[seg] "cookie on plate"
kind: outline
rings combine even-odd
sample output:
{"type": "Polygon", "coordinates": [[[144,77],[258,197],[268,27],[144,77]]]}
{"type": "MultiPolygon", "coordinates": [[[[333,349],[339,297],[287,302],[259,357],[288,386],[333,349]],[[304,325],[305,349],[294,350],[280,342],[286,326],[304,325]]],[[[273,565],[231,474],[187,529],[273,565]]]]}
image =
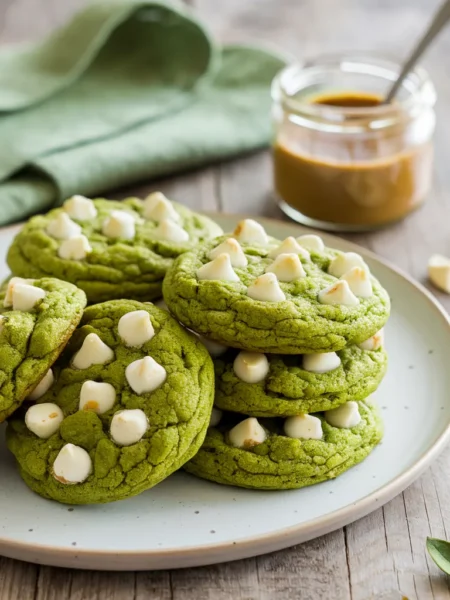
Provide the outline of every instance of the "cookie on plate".
{"type": "Polygon", "coordinates": [[[213,426],[209,429],[203,446],[194,458],[185,466],[185,470],[199,477],[223,484],[263,490],[274,490],[300,488],[335,478],[366,458],[383,437],[383,426],[376,405],[367,401],[357,403],[351,401],[331,411],[309,415],[301,415],[283,419],[269,419],[243,418],[230,413],[222,415],[215,408],[213,414],[213,426]]]}
{"type": "Polygon", "coordinates": [[[50,388],[38,401],[9,421],[7,432],[7,444],[17,461],[21,475],[30,488],[44,497],[65,503],[82,504],[111,502],[135,495],[159,483],[191,458],[202,444],[209,422],[213,400],[214,382],[213,364],[205,347],[182,327],[166,312],[151,304],[128,300],[116,300],[88,307],[59,364],[59,372],[50,388]]]}
{"type": "Polygon", "coordinates": [[[315,235],[288,238],[281,243],[267,237],[263,227],[250,219],[240,223],[232,236],[225,236],[209,241],[178,257],[168,271],[163,284],[164,299],[173,315],[187,327],[219,343],[249,351],[285,354],[314,353],[338,351],[350,344],[362,343],[381,329],[389,317],[390,305],[388,294],[370,272],[362,257],[354,253],[344,253],[324,247],[323,241],[315,235]]]}
{"type": "Polygon", "coordinates": [[[387,354],[379,344],[382,337],[382,331],[366,343],[365,348],[371,342],[371,349],[364,349],[354,345],[337,352],[316,354],[296,355],[271,355],[242,351],[230,350],[220,357],[214,360],[216,380],[215,404],[218,408],[257,417],[294,416],[299,414],[330,410],[350,400],[363,400],[375,391],[383,379],[387,366],[387,354]]]}
{"type": "Polygon", "coordinates": [[[15,238],[9,250],[7,260],[13,274],[23,277],[57,277],[69,281],[85,291],[90,303],[119,298],[129,298],[148,300],[160,297],[162,280],[173,259],[203,241],[221,234],[221,228],[210,219],[193,212],[184,206],[168,201],[162,193],[157,192],[144,199],[130,198],[121,202],[102,199],[91,200],[80,196],[75,196],[67,200],[62,207],[31,218],[15,238]]]}
{"type": "Polygon", "coordinates": [[[34,280],[26,280],[15,277],[4,283],[0,290],[0,421],[3,421],[17,409],[27,397],[36,399],[46,391],[53,379],[51,367],[63,350],[72,333],[81,319],[86,302],[85,294],[73,285],[53,278],[45,278],[34,280]]]}

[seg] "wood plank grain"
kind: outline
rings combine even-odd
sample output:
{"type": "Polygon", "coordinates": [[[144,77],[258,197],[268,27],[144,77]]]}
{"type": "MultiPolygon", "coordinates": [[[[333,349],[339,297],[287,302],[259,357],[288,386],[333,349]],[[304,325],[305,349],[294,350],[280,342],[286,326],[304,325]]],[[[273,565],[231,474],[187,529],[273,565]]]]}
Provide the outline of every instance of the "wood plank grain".
{"type": "Polygon", "coordinates": [[[38,571],[38,567],[31,564],[0,557],[0,598],[15,600],[34,600],[38,571]]]}

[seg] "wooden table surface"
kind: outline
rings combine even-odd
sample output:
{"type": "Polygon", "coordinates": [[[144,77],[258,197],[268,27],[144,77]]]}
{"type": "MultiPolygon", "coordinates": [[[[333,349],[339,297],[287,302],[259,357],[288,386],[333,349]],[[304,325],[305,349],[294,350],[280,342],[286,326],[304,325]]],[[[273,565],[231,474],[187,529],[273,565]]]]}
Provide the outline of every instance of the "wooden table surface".
{"type": "MultiPolygon", "coordinates": [[[[87,600],[104,598],[118,600],[214,600],[325,599],[352,600],[409,598],[421,600],[450,598],[449,579],[438,571],[425,552],[426,535],[450,539],[450,448],[415,484],[388,504],[357,522],[311,542],[269,555],[221,565],[168,572],[114,573],[79,571],[37,566],[4,558],[0,558],[0,600],[87,600]]],[[[276,44],[300,57],[331,51],[354,49],[384,51],[398,57],[405,55],[437,4],[436,0],[224,0],[191,0],[192,4],[220,40],[276,44]]],[[[433,251],[450,255],[450,163],[447,144],[450,137],[450,31],[446,31],[424,60],[438,91],[436,147],[436,167],[434,191],[425,206],[401,224],[378,233],[347,236],[351,240],[374,250],[425,283],[427,259],[433,251]]],[[[243,212],[283,218],[271,199],[271,166],[268,151],[160,182],[157,186],[170,196],[197,209],[243,212]]],[[[64,21],[88,0],[0,0],[0,44],[35,39],[64,21]]],[[[139,196],[155,188],[155,183],[147,183],[113,194],[119,198],[131,191],[139,196]]],[[[437,293],[438,297],[449,310],[450,298],[437,293]]]]}

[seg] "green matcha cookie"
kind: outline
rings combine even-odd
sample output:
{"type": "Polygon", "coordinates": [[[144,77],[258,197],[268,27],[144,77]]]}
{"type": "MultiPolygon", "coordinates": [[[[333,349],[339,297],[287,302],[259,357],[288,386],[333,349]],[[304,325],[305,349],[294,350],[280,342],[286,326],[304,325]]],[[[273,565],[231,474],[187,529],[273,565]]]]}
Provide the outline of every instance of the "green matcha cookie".
{"type": "Polygon", "coordinates": [[[187,471],[202,478],[223,484],[258,489],[286,489],[299,488],[335,478],[365,458],[381,440],[383,432],[382,422],[377,407],[366,402],[350,402],[324,414],[303,415],[286,419],[262,419],[260,424],[256,418],[247,418],[237,424],[236,415],[225,414],[219,425],[210,428],[200,451],[185,467],[187,471]]]}
{"type": "Polygon", "coordinates": [[[267,355],[249,352],[229,350],[220,358],[215,359],[216,386],[215,403],[218,408],[258,417],[290,416],[332,409],[350,400],[363,400],[377,389],[386,371],[387,363],[387,355],[384,349],[372,350],[364,350],[355,345],[346,348],[336,353],[310,354],[302,356],[284,355],[267,355]]]}
{"type": "Polygon", "coordinates": [[[7,261],[14,274],[23,277],[36,277],[53,276],[69,281],[85,291],[90,303],[98,302],[116,298],[131,298],[149,300],[160,297],[162,280],[173,259],[203,241],[219,235],[222,230],[213,221],[165,198],[162,194],[157,192],[142,201],[136,198],[130,198],[120,202],[102,199],[92,200],[79,196],[67,200],[62,208],[55,209],[46,214],[31,218],[16,237],[8,253],[7,261]]]}
{"type": "Polygon", "coordinates": [[[16,277],[3,284],[0,291],[0,421],[3,421],[18,408],[28,395],[35,400],[46,391],[52,380],[53,374],[50,368],[63,350],[73,331],[81,319],[86,302],[85,294],[73,285],[56,279],[48,278],[33,280],[25,280],[16,277]]]}
{"type": "Polygon", "coordinates": [[[37,403],[11,420],[7,430],[7,445],[17,460],[22,477],[30,488],[42,496],[65,503],[80,504],[111,502],[135,495],[157,484],[179,468],[195,454],[203,442],[210,418],[214,387],[213,365],[207,351],[197,338],[186,331],[166,312],[151,304],[128,300],[117,300],[87,307],[81,325],[76,331],[59,363],[60,371],[53,384],[37,403]]]}
{"type": "Polygon", "coordinates": [[[164,300],[175,317],[187,327],[219,343],[250,351],[289,354],[329,352],[339,350],[350,344],[362,343],[382,328],[388,318],[390,310],[389,297],[378,281],[370,275],[368,267],[360,256],[354,253],[341,253],[324,247],[320,237],[307,235],[297,239],[288,238],[281,243],[268,238],[260,225],[251,220],[246,220],[239,225],[232,237],[221,237],[207,242],[177,258],[167,273],[163,285],[164,300]]]}

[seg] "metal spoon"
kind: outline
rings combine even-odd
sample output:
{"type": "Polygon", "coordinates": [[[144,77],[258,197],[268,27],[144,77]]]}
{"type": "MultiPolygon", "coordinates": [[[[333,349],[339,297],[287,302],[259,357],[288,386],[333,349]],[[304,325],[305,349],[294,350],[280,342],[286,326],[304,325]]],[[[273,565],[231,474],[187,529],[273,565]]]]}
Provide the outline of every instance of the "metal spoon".
{"type": "Polygon", "coordinates": [[[403,81],[421,56],[430,44],[450,19],[450,0],[446,0],[436,13],[429,27],[412,52],[402,69],[397,79],[392,86],[382,104],[387,104],[391,102],[401,86],[403,81]]]}

